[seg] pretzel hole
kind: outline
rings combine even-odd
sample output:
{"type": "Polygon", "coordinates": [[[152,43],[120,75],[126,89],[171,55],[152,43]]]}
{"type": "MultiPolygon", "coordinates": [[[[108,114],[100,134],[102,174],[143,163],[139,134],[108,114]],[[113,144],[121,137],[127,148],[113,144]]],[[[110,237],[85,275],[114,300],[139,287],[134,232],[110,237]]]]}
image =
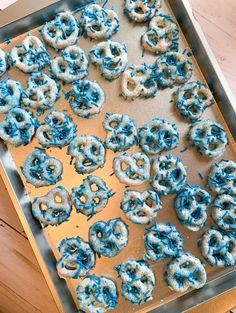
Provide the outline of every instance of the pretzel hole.
{"type": "Polygon", "coordinates": [[[111,293],[109,287],[103,287],[102,291],[105,296],[106,294],[106,298],[108,299],[112,296],[110,295],[111,293]]]}
{"type": "Polygon", "coordinates": [[[128,81],[127,84],[127,89],[130,91],[134,91],[136,88],[136,83],[133,81],[128,81]]]}
{"type": "Polygon", "coordinates": [[[150,207],[154,206],[153,205],[153,201],[149,196],[145,201],[146,205],[148,205],[150,207]]]}
{"type": "Polygon", "coordinates": [[[44,139],[45,137],[47,140],[51,140],[53,137],[54,136],[49,133],[51,132],[43,132],[44,139]]]}
{"type": "Polygon", "coordinates": [[[39,207],[41,211],[46,211],[48,208],[48,206],[44,203],[43,202],[39,204],[39,207]]]}
{"type": "Polygon", "coordinates": [[[83,165],[86,167],[92,166],[93,164],[94,163],[90,160],[88,159],[86,159],[83,161],[83,165]]]}
{"type": "Polygon", "coordinates": [[[228,210],[230,207],[230,203],[228,202],[223,202],[221,206],[221,209],[226,210],[228,210]]]}
{"type": "Polygon", "coordinates": [[[184,63],[177,66],[177,70],[180,74],[181,76],[185,76],[186,72],[187,74],[188,68],[187,64],[185,61],[184,63]]]}
{"type": "Polygon", "coordinates": [[[233,242],[231,240],[228,245],[228,252],[230,252],[230,253],[234,250],[234,246],[235,246],[233,242]]]}
{"type": "Polygon", "coordinates": [[[231,174],[236,170],[232,167],[225,167],[224,172],[227,174],[231,174]]]}
{"type": "Polygon", "coordinates": [[[184,198],[183,203],[182,203],[185,208],[189,208],[191,203],[190,202],[187,198],[184,198]]]}
{"type": "Polygon", "coordinates": [[[76,264],[72,262],[68,262],[65,266],[66,269],[70,271],[73,271],[77,269],[77,265],[76,264]]]}
{"type": "Polygon", "coordinates": [[[195,200],[200,203],[202,203],[204,198],[203,195],[199,194],[196,194],[195,196],[195,200]]]}
{"type": "Polygon", "coordinates": [[[95,146],[92,146],[91,149],[92,155],[93,153],[96,157],[99,153],[99,149],[95,146]]]}
{"type": "Polygon", "coordinates": [[[121,52],[120,54],[120,50],[115,47],[112,47],[111,50],[112,55],[115,56],[120,56],[121,52]]]}
{"type": "Polygon", "coordinates": [[[191,263],[187,261],[181,264],[182,268],[187,268],[191,267],[191,263]]]}
{"type": "Polygon", "coordinates": [[[166,140],[171,139],[172,136],[170,132],[169,131],[165,131],[163,138],[164,139],[166,140]]]}
{"type": "Polygon", "coordinates": [[[203,100],[206,100],[207,98],[206,94],[201,91],[197,91],[199,92],[197,93],[199,98],[203,100]]]}
{"type": "Polygon", "coordinates": [[[48,166],[47,165],[47,169],[52,173],[55,169],[55,165],[51,164],[48,166]]]}
{"type": "Polygon", "coordinates": [[[54,202],[61,203],[62,203],[62,197],[58,195],[56,195],[54,199],[56,201],[54,202]]]}
{"type": "Polygon", "coordinates": [[[51,89],[49,86],[48,88],[44,90],[44,97],[46,98],[50,98],[51,96],[51,89]]]}
{"type": "Polygon", "coordinates": [[[100,58],[104,58],[105,56],[105,51],[103,49],[99,49],[101,50],[97,51],[97,53],[100,58]]]}
{"type": "Polygon", "coordinates": [[[217,245],[218,241],[216,237],[214,236],[212,236],[209,241],[208,244],[209,242],[209,246],[213,246],[217,245]]]}
{"type": "Polygon", "coordinates": [[[195,210],[191,213],[191,217],[195,219],[199,219],[201,216],[201,211],[199,208],[195,210]]]}
{"type": "Polygon", "coordinates": [[[170,184],[168,182],[164,180],[160,180],[159,183],[159,185],[163,186],[167,186],[170,184]]]}
{"type": "Polygon", "coordinates": [[[142,167],[144,166],[144,161],[142,159],[138,159],[136,162],[137,166],[142,167]]]}
{"type": "Polygon", "coordinates": [[[121,167],[122,171],[126,171],[128,168],[128,164],[125,162],[121,162],[121,167]]]}
{"type": "Polygon", "coordinates": [[[91,186],[91,190],[94,191],[94,192],[99,190],[99,188],[97,184],[95,183],[94,182],[91,186]]]}
{"type": "Polygon", "coordinates": [[[80,202],[84,204],[86,203],[86,200],[85,195],[84,197],[83,195],[79,197],[80,202]]]}
{"type": "Polygon", "coordinates": [[[89,295],[93,294],[93,290],[88,286],[86,286],[85,291],[86,294],[89,295]]]}
{"type": "Polygon", "coordinates": [[[78,145],[78,149],[80,150],[84,150],[86,146],[86,144],[84,143],[82,143],[78,145]]]}
{"type": "Polygon", "coordinates": [[[114,129],[116,129],[119,125],[117,121],[111,121],[109,124],[110,127],[114,129]]]}
{"type": "Polygon", "coordinates": [[[188,107],[188,111],[192,113],[193,114],[197,114],[198,112],[198,108],[193,104],[192,104],[188,107]]]}
{"type": "Polygon", "coordinates": [[[197,132],[196,137],[200,138],[204,138],[206,134],[205,130],[200,130],[200,128],[197,132]]]}
{"type": "Polygon", "coordinates": [[[91,26],[92,30],[96,32],[101,30],[101,26],[96,24],[91,26]]]}
{"type": "Polygon", "coordinates": [[[74,60],[76,60],[78,58],[78,54],[72,51],[70,53],[70,58],[74,60]]]}
{"type": "Polygon", "coordinates": [[[36,93],[31,93],[29,96],[29,100],[33,101],[37,101],[37,97],[36,93]]]}
{"type": "Polygon", "coordinates": [[[168,80],[171,76],[171,74],[168,69],[164,69],[162,73],[164,79],[168,80]]]}
{"type": "Polygon", "coordinates": [[[155,33],[151,33],[149,34],[148,35],[148,40],[154,44],[155,46],[157,43],[159,38],[157,34],[155,33]]]}
{"type": "Polygon", "coordinates": [[[146,284],[148,281],[147,277],[144,275],[141,277],[141,282],[144,284],[146,284]]]}
{"type": "Polygon", "coordinates": [[[212,256],[219,261],[224,261],[225,259],[225,254],[221,254],[220,252],[218,253],[213,253],[212,256]]]}
{"type": "Polygon", "coordinates": [[[18,52],[18,54],[17,54],[20,62],[23,62],[24,60],[24,56],[22,52],[18,52]]]}
{"type": "Polygon", "coordinates": [[[141,217],[145,217],[146,215],[147,214],[143,211],[138,211],[137,214],[137,216],[141,217]]]}
{"type": "Polygon", "coordinates": [[[99,229],[96,233],[97,238],[100,238],[100,240],[103,236],[103,234],[99,229]]]}
{"type": "Polygon", "coordinates": [[[212,143],[208,145],[208,149],[211,151],[212,151],[216,150],[218,146],[217,143],[212,143]]]}
{"type": "Polygon", "coordinates": [[[184,98],[186,99],[190,99],[192,97],[192,93],[190,91],[186,91],[184,94],[184,98]]]}
{"type": "Polygon", "coordinates": [[[136,286],[132,286],[131,289],[131,293],[135,294],[139,294],[139,290],[136,286]]]}
{"type": "Polygon", "coordinates": [[[37,166],[38,165],[40,161],[38,157],[35,157],[32,161],[33,166],[37,166]]]}
{"type": "Polygon", "coordinates": [[[7,135],[10,135],[11,131],[12,130],[8,127],[6,126],[5,125],[4,130],[7,135]]]}
{"type": "Polygon", "coordinates": [[[65,25],[63,26],[69,26],[69,20],[67,18],[63,17],[61,19],[61,23],[65,25]]]}
{"type": "Polygon", "coordinates": [[[48,34],[51,38],[55,38],[56,37],[56,33],[57,33],[56,29],[53,28],[49,28],[51,29],[48,29],[48,34]]]}
{"type": "Polygon", "coordinates": [[[145,14],[145,13],[142,7],[141,6],[136,6],[138,7],[135,7],[134,11],[136,12],[134,13],[141,14],[145,14]]]}
{"type": "Polygon", "coordinates": [[[134,268],[128,268],[127,271],[128,274],[131,275],[135,275],[136,273],[136,269],[134,268]]]}
{"type": "Polygon", "coordinates": [[[151,126],[150,132],[152,133],[156,133],[160,131],[160,128],[157,126],[153,126],[152,128],[151,126]]]}
{"type": "Polygon", "coordinates": [[[172,176],[175,180],[179,180],[181,177],[181,173],[180,169],[176,169],[172,172],[172,176]]]}
{"type": "Polygon", "coordinates": [[[20,122],[24,121],[24,116],[21,114],[16,113],[15,115],[14,113],[14,119],[15,117],[16,121],[20,123],[20,122]]]}
{"type": "Polygon", "coordinates": [[[94,197],[93,200],[95,204],[99,204],[101,200],[100,199],[99,197],[94,197]]]}
{"type": "Polygon", "coordinates": [[[53,216],[57,218],[58,217],[61,215],[61,216],[65,215],[63,213],[63,211],[59,210],[54,210],[53,212],[53,216]]]}
{"type": "Polygon", "coordinates": [[[132,197],[129,201],[129,204],[131,207],[136,205],[137,201],[137,199],[132,197]]]}
{"type": "Polygon", "coordinates": [[[227,224],[232,225],[234,224],[234,219],[232,217],[228,216],[224,218],[224,222],[227,224]]]}
{"type": "Polygon", "coordinates": [[[66,64],[62,63],[61,64],[60,62],[59,67],[60,72],[64,73],[65,72],[67,67],[66,64]]]}
{"type": "Polygon", "coordinates": [[[163,20],[162,21],[158,21],[156,25],[158,28],[162,29],[167,27],[167,23],[163,20]]]}
{"type": "Polygon", "coordinates": [[[55,118],[52,119],[53,124],[57,126],[60,125],[64,124],[63,123],[63,121],[55,117],[55,118]]]}

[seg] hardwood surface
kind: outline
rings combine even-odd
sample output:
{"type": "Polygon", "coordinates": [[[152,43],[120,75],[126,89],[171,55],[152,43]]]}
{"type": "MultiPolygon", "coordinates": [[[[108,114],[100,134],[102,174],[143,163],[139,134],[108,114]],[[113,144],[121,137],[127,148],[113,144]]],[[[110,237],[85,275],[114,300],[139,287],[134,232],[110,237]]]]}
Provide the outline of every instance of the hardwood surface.
{"type": "MultiPolygon", "coordinates": [[[[0,313],[31,313],[35,312],[48,313],[57,313],[58,311],[40,269],[26,236],[2,181],[0,177],[0,285],[0,313]]],[[[201,25],[211,47],[235,96],[236,94],[236,0],[190,0],[193,10],[195,16],[201,25]]],[[[192,313],[224,313],[234,307],[236,307],[236,289],[189,311],[192,313]]],[[[53,2],[49,0],[44,2],[53,2]]]]}

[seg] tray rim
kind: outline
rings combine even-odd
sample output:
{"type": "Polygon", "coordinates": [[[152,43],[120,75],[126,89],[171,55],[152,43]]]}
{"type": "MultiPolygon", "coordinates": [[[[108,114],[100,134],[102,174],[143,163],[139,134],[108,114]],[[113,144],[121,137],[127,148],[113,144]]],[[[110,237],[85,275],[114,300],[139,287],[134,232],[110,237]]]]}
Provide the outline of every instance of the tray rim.
{"type": "MultiPolygon", "coordinates": [[[[56,304],[60,312],[69,312],[67,313],[77,312],[73,299],[64,281],[54,276],[50,270],[50,264],[45,263],[43,253],[39,247],[38,242],[43,239],[43,243],[49,246],[43,233],[39,224],[35,226],[33,231],[23,210],[23,206],[26,208],[30,206],[30,198],[24,193],[25,189],[10,153],[4,143],[0,140],[0,173],[27,236],[56,304]],[[41,238],[35,238],[35,233],[41,238]],[[16,184],[15,179],[19,185],[14,187],[16,184]]],[[[177,298],[166,303],[153,310],[148,313],[163,313],[169,310],[173,313],[177,313],[184,312],[201,304],[236,287],[236,268],[231,271],[209,282],[201,290],[194,290],[182,295],[177,298]]],[[[193,28],[197,33],[198,38],[210,63],[211,69],[217,77],[218,81],[222,87],[225,95],[230,105],[230,113],[235,116],[236,112],[236,100],[224,76],[199,24],[194,17],[191,6],[188,0],[174,0],[174,5],[181,6],[185,11],[185,13],[191,22],[193,28]]],[[[31,29],[38,26],[44,22],[41,17],[41,22],[39,23],[42,12],[55,8],[57,12],[62,10],[74,8],[76,0],[63,0],[47,6],[29,15],[23,17],[0,28],[0,43],[4,37],[4,31],[9,34],[9,25],[19,25],[25,20],[37,16],[31,29]]],[[[232,124],[229,128],[234,139],[236,136],[236,125],[232,124]]],[[[91,0],[79,0],[81,5],[91,2],[91,0]]],[[[49,250],[50,258],[56,260],[50,248],[49,250]]],[[[21,33],[29,31],[27,24],[25,29],[19,32],[21,33]]],[[[167,0],[170,5],[172,10],[173,0],[167,0]]],[[[225,120],[225,116],[221,106],[218,105],[225,120]]],[[[182,30],[183,23],[182,24],[176,16],[182,30]]],[[[193,53],[201,69],[197,56],[193,53]]],[[[20,34],[14,31],[14,37],[20,34]]],[[[46,17],[52,17],[51,12],[46,17]]],[[[207,77],[203,72],[205,79],[207,77]]],[[[211,84],[207,81],[211,88],[211,84]]]]}

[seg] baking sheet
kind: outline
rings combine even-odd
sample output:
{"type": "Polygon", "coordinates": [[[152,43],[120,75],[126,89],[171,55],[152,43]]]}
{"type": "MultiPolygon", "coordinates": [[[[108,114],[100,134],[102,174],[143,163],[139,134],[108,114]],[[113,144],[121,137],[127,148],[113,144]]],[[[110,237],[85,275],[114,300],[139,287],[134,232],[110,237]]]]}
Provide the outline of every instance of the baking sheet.
{"type": "MultiPolygon", "coordinates": [[[[204,185],[205,181],[200,179],[198,172],[206,176],[211,165],[214,161],[210,161],[198,155],[193,148],[189,148],[185,153],[179,152],[187,146],[186,135],[189,125],[181,119],[175,111],[173,104],[170,102],[172,93],[176,88],[160,91],[154,99],[138,99],[132,102],[128,102],[118,96],[120,92],[120,78],[111,83],[104,80],[96,68],[90,66],[88,79],[97,80],[104,90],[106,95],[106,101],[103,111],[96,117],[89,120],[81,119],[73,114],[61,90],[61,97],[57,102],[54,108],[73,116],[73,120],[78,126],[78,134],[87,134],[96,135],[104,140],[106,135],[103,129],[102,124],[106,112],[124,113],[129,115],[136,120],[138,128],[156,116],[165,119],[172,123],[176,123],[181,138],[179,148],[171,151],[176,156],[180,156],[188,169],[188,183],[204,185]]],[[[128,258],[142,258],[144,253],[144,243],[143,236],[146,225],[135,225],[128,221],[125,216],[119,208],[125,186],[119,183],[115,176],[109,176],[112,172],[112,161],[115,154],[107,149],[106,164],[104,168],[96,170],[93,174],[103,178],[107,184],[116,194],[109,202],[106,208],[100,213],[96,215],[89,221],[82,214],[78,214],[73,210],[70,220],[57,227],[47,227],[44,231],[56,257],[59,258],[56,247],[62,238],[80,235],[83,239],[88,240],[88,228],[95,222],[99,220],[106,220],[120,216],[129,226],[130,235],[128,244],[117,257],[110,259],[103,257],[97,260],[96,269],[90,273],[105,274],[112,277],[117,281],[119,288],[119,294],[121,294],[119,281],[113,267],[128,258]]],[[[119,3],[115,0],[110,0],[107,4],[108,9],[113,6],[118,13],[121,23],[121,29],[111,40],[127,43],[128,49],[129,64],[137,64],[145,62],[149,64],[153,63],[156,57],[147,53],[142,56],[142,50],[140,46],[140,37],[145,31],[147,26],[130,24],[123,14],[123,2],[119,3]]],[[[156,277],[156,288],[153,294],[153,300],[141,306],[132,305],[120,295],[119,306],[112,312],[146,312],[181,295],[174,292],[165,286],[163,278],[163,272],[168,261],[162,261],[157,263],[150,262],[156,277]]],[[[180,225],[175,215],[173,204],[174,195],[162,198],[163,206],[155,221],[164,222],[172,222],[183,235],[185,240],[184,248],[203,260],[197,248],[197,240],[207,227],[213,223],[209,216],[207,226],[198,233],[189,231],[180,225]]],[[[57,185],[63,185],[69,192],[72,187],[79,186],[86,175],[80,175],[75,172],[74,167],[70,165],[70,156],[66,155],[66,147],[62,149],[51,148],[46,151],[51,156],[55,156],[63,162],[64,169],[62,179],[57,185]]],[[[27,155],[36,147],[40,146],[35,138],[30,145],[18,148],[8,147],[10,151],[18,169],[23,163],[27,155]]],[[[21,176],[32,201],[35,196],[45,195],[54,186],[37,189],[25,182],[25,177],[21,176]]],[[[205,112],[204,117],[219,121],[226,129],[227,127],[216,104],[205,112]]],[[[212,268],[207,265],[208,280],[214,280],[232,270],[212,268]]],[[[12,68],[9,72],[10,77],[20,81],[25,88],[28,76],[12,68]]],[[[230,137],[230,144],[222,157],[235,160],[235,145],[230,137]]],[[[90,41],[89,39],[79,38],[78,43],[87,53],[96,42],[90,41]]],[[[9,52],[13,45],[21,43],[26,34],[14,39],[10,45],[3,44],[1,48],[9,52]]],[[[194,63],[194,70],[191,80],[204,80],[202,75],[195,61],[191,58],[194,63]]],[[[67,280],[68,286],[75,298],[74,290],[80,280],[67,280]]],[[[188,46],[181,32],[180,51],[189,50],[188,46]]],[[[167,2],[163,0],[163,5],[160,11],[173,15],[167,2]]],[[[137,190],[142,191],[148,188],[148,184],[144,184],[139,187],[131,188],[137,190]]],[[[72,85],[61,86],[63,91],[69,91],[72,85]]],[[[129,150],[128,153],[138,150],[137,146],[129,150]]],[[[31,33],[40,37],[37,29],[31,33]]],[[[53,57],[54,51],[48,48],[53,57]]],[[[44,115],[39,119],[43,120],[44,115]]]]}

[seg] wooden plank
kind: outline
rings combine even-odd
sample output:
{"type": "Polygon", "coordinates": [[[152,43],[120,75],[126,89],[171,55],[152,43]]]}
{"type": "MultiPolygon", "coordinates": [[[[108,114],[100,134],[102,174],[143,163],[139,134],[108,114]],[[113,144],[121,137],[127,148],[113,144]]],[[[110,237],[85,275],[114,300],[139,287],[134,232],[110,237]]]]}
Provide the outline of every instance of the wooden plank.
{"type": "Polygon", "coordinates": [[[194,14],[201,26],[211,47],[222,70],[234,94],[236,95],[236,64],[235,60],[236,42],[236,0],[227,0],[227,3],[219,0],[210,0],[206,1],[200,0],[190,0],[193,10],[194,14]]]}
{"type": "Polygon", "coordinates": [[[15,231],[4,222],[0,222],[0,244],[1,248],[0,269],[0,280],[2,288],[5,286],[6,292],[1,294],[0,302],[1,304],[1,311],[4,312],[18,313],[18,306],[9,305],[9,299],[15,295],[16,302],[22,308],[22,312],[41,312],[54,313],[58,312],[54,301],[44,278],[29,243],[27,239],[15,231]],[[45,304],[47,308],[45,310],[45,304]]]}
{"type": "Polygon", "coordinates": [[[14,207],[11,200],[7,190],[1,177],[0,175],[0,219],[25,236],[26,236],[21,223],[17,215],[14,207]]]}

